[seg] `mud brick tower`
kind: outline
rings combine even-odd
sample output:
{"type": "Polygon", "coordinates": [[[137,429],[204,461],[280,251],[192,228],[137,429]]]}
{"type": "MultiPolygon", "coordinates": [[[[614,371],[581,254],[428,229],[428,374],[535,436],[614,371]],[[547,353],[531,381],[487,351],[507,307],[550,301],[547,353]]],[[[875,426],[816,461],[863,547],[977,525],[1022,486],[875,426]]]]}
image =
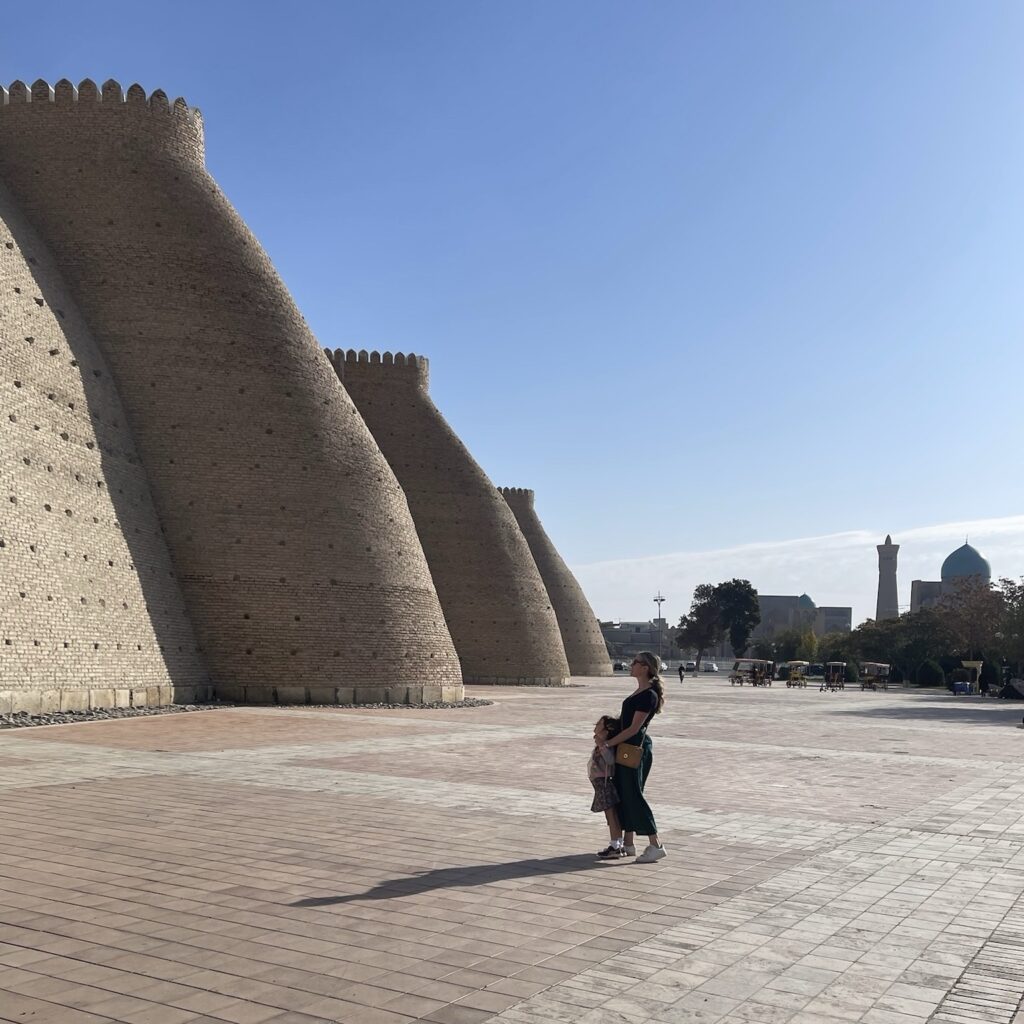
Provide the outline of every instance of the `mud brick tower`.
{"type": "Polygon", "coordinates": [[[899,545],[892,542],[891,535],[887,535],[884,544],[877,545],[879,574],[876,608],[876,621],[899,617],[897,571],[899,545]]]}
{"type": "MultiPolygon", "coordinates": [[[[170,653],[186,658],[189,621],[220,696],[253,701],[427,700],[462,696],[459,665],[404,493],[263,250],[204,167],[203,120],[187,103],[131,86],[39,82],[0,93],[0,176],[16,206],[0,278],[0,406],[8,505],[32,507],[0,554],[3,607],[18,606],[17,567],[40,564],[38,552],[24,552],[34,529],[47,547],[102,559],[98,569],[116,570],[149,530],[148,564],[132,557],[138,579],[121,583],[129,613],[141,589],[146,594],[152,631],[164,646],[162,664],[154,653],[149,678],[194,681],[200,676],[194,659],[170,665],[170,653]],[[94,511],[70,497],[91,478],[94,511]],[[26,425],[64,458],[27,445],[26,425]],[[47,491],[52,474],[34,460],[48,460],[68,499],[47,491]],[[161,553],[162,535],[172,565],[157,586],[161,553]],[[87,539],[102,529],[112,533],[106,546],[87,539]],[[185,611],[170,600],[179,584],[185,611]],[[143,468],[153,504],[144,495],[143,468]]],[[[10,646],[34,658],[30,615],[11,620],[10,646]]],[[[99,631],[100,649],[129,637],[99,631]]],[[[74,668],[57,659],[53,678],[74,668]]]]}
{"type": "Polygon", "coordinates": [[[512,511],[528,543],[545,585],[557,618],[567,658],[572,675],[601,676],[612,674],[611,662],[598,622],[578,582],[563,560],[541,524],[534,507],[534,491],[526,489],[502,487],[500,492],[512,511]]]}
{"type": "Polygon", "coordinates": [[[209,698],[211,689],[140,461],[111,374],[47,250],[0,185],[0,601],[0,713],[84,710],[94,706],[121,707],[209,698]]]}
{"type": "Polygon", "coordinates": [[[403,486],[467,682],[496,683],[561,684],[570,673],[554,610],[528,545],[507,504],[439,412],[429,396],[428,360],[419,356],[338,349],[327,355],[403,486]]]}

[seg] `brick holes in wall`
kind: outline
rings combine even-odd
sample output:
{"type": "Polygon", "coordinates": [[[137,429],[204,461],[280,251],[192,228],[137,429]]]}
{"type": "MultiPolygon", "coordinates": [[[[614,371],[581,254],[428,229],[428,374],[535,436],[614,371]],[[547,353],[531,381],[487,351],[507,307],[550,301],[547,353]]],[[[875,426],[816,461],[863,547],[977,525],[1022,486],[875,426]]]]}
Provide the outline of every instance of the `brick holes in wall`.
{"type": "MultiPolygon", "coordinates": [[[[167,664],[156,654],[150,614],[144,613],[140,580],[172,576],[148,492],[148,485],[130,438],[120,432],[124,417],[92,340],[81,332],[65,334],[65,302],[53,301],[62,286],[56,273],[48,272],[46,282],[55,294],[32,295],[31,272],[20,270],[15,259],[0,267],[4,289],[20,298],[5,314],[11,337],[21,337],[22,345],[3,349],[3,377],[17,395],[18,411],[7,411],[0,447],[0,470],[15,482],[8,494],[10,520],[19,534],[2,538],[5,576],[22,582],[16,607],[5,623],[5,646],[32,649],[38,677],[58,688],[106,688],[123,670],[113,652],[135,650],[132,686],[169,685],[167,664]],[[140,569],[123,553],[125,531],[132,536],[158,538],[138,546],[140,569]],[[84,650],[96,653],[86,666],[73,658],[84,650]],[[46,531],[41,541],[22,539],[28,530],[46,531]],[[117,514],[108,493],[119,496],[117,514]],[[42,520],[37,513],[64,513],[42,520]],[[107,615],[120,605],[116,622],[107,615]],[[109,488],[101,477],[111,473],[109,488]],[[89,489],[84,503],[80,488],[89,489]]],[[[157,583],[150,593],[161,598],[158,621],[165,624],[166,650],[186,651],[195,644],[176,590],[157,583]]],[[[0,224],[7,216],[7,198],[0,195],[0,224]]],[[[26,263],[37,264],[36,256],[21,254],[26,263]]],[[[12,241],[3,241],[7,252],[16,248],[12,241]]]]}

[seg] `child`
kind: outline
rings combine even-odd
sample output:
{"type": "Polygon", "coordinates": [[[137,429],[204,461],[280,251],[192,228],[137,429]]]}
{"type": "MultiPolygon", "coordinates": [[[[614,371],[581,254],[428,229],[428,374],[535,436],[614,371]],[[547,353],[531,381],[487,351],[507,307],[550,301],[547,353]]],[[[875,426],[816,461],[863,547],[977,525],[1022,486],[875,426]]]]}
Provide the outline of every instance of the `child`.
{"type": "Polygon", "coordinates": [[[595,745],[588,764],[588,774],[595,791],[591,811],[604,812],[610,833],[611,844],[597,855],[603,859],[616,859],[625,856],[621,829],[616,809],[619,799],[614,783],[615,765],[615,755],[613,750],[603,746],[609,737],[617,734],[621,729],[619,719],[607,715],[601,717],[595,725],[594,732],[595,745]]]}

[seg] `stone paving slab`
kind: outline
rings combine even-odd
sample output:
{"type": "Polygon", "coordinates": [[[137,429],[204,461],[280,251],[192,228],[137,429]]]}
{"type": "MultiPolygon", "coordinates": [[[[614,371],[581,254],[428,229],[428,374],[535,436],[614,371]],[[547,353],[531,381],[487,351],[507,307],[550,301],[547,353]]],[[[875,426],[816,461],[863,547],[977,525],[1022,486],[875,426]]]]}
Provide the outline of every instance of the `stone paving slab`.
{"type": "Polygon", "coordinates": [[[492,1020],[525,1024],[684,1021],[767,1024],[1018,1022],[1024,989],[1024,782],[1020,706],[915,693],[731,688],[721,676],[670,684],[668,710],[655,722],[655,765],[648,790],[671,855],[656,865],[596,862],[592,852],[604,844],[603,816],[591,815],[585,769],[593,721],[630,691],[628,679],[594,680],[570,689],[470,689],[497,702],[491,707],[437,711],[248,708],[0,733],[0,1022],[175,1024],[316,1024],[320,1022],[471,1024],[492,1020]]]}

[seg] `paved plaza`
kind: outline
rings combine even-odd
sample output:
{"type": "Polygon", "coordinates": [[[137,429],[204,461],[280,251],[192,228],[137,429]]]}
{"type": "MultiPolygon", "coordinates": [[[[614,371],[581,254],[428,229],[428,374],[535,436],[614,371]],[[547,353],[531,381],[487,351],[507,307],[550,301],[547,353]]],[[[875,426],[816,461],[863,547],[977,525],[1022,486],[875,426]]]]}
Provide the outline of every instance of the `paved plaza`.
{"type": "Polygon", "coordinates": [[[654,726],[655,760],[648,791],[670,856],[657,864],[601,863],[592,854],[606,843],[603,816],[592,814],[585,770],[594,718],[616,709],[632,682],[622,677],[562,689],[470,688],[470,695],[493,697],[493,706],[436,711],[249,708],[0,732],[0,1021],[43,1024],[316,1024],[324,1021],[393,1024],[718,1022],[722,1024],[898,1024],[1018,1021],[1024,983],[1024,730],[1017,729],[1024,706],[917,693],[731,688],[722,676],[668,681],[669,704],[654,726]]]}

